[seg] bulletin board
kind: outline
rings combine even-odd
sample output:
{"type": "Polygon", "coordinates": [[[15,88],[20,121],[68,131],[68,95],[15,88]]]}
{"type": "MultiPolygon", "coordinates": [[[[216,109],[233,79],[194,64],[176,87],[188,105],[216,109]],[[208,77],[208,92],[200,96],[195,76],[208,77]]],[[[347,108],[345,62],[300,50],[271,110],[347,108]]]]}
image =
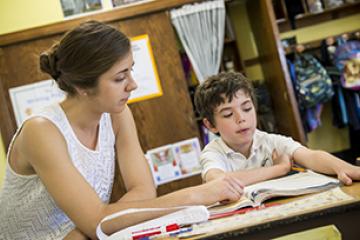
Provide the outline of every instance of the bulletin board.
{"type": "Polygon", "coordinates": [[[130,103],[136,102],[148,99],[161,96],[163,94],[154,58],[148,34],[144,34],[133,38],[131,38],[131,42],[134,61],[133,73],[133,77],[138,86],[136,90],[132,92],[130,97],[129,102],[130,103]]]}

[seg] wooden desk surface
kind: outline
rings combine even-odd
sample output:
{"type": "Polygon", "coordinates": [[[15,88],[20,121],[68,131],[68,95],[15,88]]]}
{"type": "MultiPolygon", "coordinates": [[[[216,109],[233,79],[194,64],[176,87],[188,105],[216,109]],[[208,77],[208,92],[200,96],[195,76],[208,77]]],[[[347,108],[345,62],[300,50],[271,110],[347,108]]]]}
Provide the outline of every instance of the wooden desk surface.
{"type": "MultiPolygon", "coordinates": [[[[282,236],[288,234],[323,226],[333,224],[340,230],[343,239],[360,239],[360,228],[359,224],[360,214],[360,182],[356,182],[351,186],[340,187],[345,193],[355,198],[348,202],[329,207],[311,210],[303,214],[296,215],[268,221],[264,221],[260,224],[245,227],[217,229],[210,233],[193,238],[196,239],[244,239],[248,240],[257,239],[269,239],[282,236]]],[[[273,202],[282,203],[291,202],[305,197],[293,197],[285,199],[277,200],[273,202]]]]}

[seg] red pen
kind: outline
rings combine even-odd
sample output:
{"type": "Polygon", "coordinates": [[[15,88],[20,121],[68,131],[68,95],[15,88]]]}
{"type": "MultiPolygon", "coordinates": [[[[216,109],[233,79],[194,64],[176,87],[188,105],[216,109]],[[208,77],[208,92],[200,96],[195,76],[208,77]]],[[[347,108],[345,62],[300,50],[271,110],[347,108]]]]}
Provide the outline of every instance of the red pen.
{"type": "Polygon", "coordinates": [[[228,212],[215,214],[212,214],[209,219],[210,220],[221,218],[234,215],[237,214],[243,214],[247,212],[260,209],[274,206],[279,205],[281,205],[278,203],[264,203],[266,204],[256,207],[251,207],[243,208],[236,210],[228,212]]]}
{"type": "Polygon", "coordinates": [[[132,239],[135,240],[141,239],[143,238],[150,237],[156,235],[171,232],[180,229],[180,227],[179,225],[175,223],[176,224],[172,224],[164,226],[154,227],[147,229],[132,232],[132,239]]]}

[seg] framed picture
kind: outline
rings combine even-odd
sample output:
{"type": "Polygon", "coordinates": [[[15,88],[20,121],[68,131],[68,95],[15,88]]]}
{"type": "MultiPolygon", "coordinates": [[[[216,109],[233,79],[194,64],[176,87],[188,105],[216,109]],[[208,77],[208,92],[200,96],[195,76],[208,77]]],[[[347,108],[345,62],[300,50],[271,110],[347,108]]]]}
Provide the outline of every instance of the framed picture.
{"type": "Polygon", "coordinates": [[[128,4],[138,2],[145,1],[143,0],[112,0],[113,7],[115,7],[128,4]]]}
{"type": "Polygon", "coordinates": [[[100,10],[104,9],[103,8],[103,0],[60,0],[62,9],[63,10],[63,14],[65,18],[81,14],[88,13],[100,10]]]}

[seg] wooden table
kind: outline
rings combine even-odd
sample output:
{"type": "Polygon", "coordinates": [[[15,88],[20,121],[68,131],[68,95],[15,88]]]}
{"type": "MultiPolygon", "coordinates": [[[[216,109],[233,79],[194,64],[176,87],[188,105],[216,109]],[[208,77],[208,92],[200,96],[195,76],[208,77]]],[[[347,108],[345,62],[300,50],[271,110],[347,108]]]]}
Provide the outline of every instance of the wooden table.
{"type": "MultiPolygon", "coordinates": [[[[342,235],[342,239],[360,239],[360,227],[359,223],[360,217],[360,182],[356,182],[352,186],[340,187],[344,192],[355,198],[352,201],[323,209],[314,209],[309,212],[288,217],[283,217],[269,221],[265,221],[260,224],[244,227],[235,228],[235,230],[233,225],[230,229],[225,227],[219,230],[195,237],[194,239],[244,239],[248,240],[257,239],[269,239],[301,231],[323,226],[333,224],[338,228],[342,235]]],[[[280,203],[286,203],[300,199],[300,197],[277,200],[274,201],[280,203]]]]}

